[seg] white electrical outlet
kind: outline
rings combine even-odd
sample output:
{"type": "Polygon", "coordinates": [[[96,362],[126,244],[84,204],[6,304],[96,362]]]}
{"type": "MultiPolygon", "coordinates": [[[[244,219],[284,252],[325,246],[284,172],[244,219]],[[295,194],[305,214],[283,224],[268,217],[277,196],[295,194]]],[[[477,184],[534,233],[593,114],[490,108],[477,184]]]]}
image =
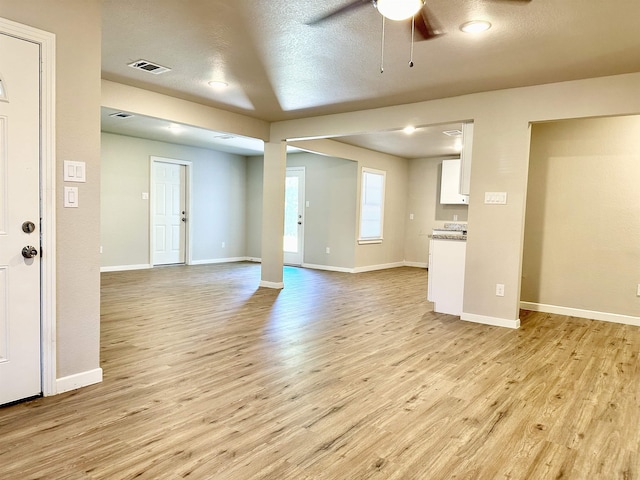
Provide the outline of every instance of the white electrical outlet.
{"type": "Polygon", "coordinates": [[[504,297],[504,289],[505,288],[504,284],[496,284],[496,296],[504,297]]]}
{"type": "Polygon", "coordinates": [[[637,285],[637,290],[636,295],[640,297],[640,284],[637,285]]]}
{"type": "Polygon", "coordinates": [[[221,248],[225,248],[226,247],[226,243],[224,242],[221,243],[221,248]]]}
{"type": "Polygon", "coordinates": [[[326,247],[326,254],[330,254],[330,247],[326,247]]]}

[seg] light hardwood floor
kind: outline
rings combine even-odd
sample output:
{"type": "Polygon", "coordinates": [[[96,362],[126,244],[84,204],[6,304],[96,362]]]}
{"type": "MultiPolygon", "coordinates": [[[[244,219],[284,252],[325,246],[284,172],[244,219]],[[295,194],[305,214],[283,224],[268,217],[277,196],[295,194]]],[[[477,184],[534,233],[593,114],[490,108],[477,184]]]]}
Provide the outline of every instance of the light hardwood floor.
{"type": "Polygon", "coordinates": [[[222,480],[285,479],[353,480],[362,479],[639,479],[640,401],[638,366],[640,328],[523,311],[520,331],[463,322],[452,316],[435,314],[425,298],[427,273],[422,269],[402,268],[356,275],[285,268],[285,290],[258,289],[259,265],[242,263],[226,265],[179,267],[102,274],[102,350],[103,384],[0,409],[0,479],[218,479],[222,480]]]}

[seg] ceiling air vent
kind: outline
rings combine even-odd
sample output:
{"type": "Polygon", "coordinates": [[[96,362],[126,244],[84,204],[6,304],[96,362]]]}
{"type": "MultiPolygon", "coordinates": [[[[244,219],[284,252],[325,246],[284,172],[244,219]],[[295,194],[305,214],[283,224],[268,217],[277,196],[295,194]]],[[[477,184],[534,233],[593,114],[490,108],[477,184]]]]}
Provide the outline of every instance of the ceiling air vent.
{"type": "Polygon", "coordinates": [[[442,133],[448,136],[461,136],[463,131],[455,129],[457,130],[451,130],[443,131],[442,133]]]}
{"type": "Polygon", "coordinates": [[[132,63],[128,64],[130,67],[148,72],[154,74],[161,74],[166,72],[171,71],[171,69],[145,60],[139,60],[132,63]]]}
{"type": "Polygon", "coordinates": [[[134,115],[129,113],[121,112],[117,112],[115,113],[109,114],[109,117],[122,118],[122,119],[129,118],[133,117],[134,115]]]}

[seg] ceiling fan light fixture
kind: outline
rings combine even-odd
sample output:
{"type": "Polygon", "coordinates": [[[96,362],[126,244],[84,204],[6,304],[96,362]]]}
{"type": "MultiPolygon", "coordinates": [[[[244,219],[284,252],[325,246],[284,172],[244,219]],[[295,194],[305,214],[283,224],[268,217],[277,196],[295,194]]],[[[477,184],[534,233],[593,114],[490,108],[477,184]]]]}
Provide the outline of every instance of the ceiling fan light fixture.
{"type": "Polygon", "coordinates": [[[489,30],[492,26],[490,22],[482,20],[475,20],[464,23],[460,27],[460,31],[467,33],[478,33],[483,32],[489,30]]]}
{"type": "Polygon", "coordinates": [[[423,0],[377,0],[376,4],[377,8],[381,15],[391,20],[399,21],[400,20],[405,20],[415,15],[423,5],[423,0]]]}

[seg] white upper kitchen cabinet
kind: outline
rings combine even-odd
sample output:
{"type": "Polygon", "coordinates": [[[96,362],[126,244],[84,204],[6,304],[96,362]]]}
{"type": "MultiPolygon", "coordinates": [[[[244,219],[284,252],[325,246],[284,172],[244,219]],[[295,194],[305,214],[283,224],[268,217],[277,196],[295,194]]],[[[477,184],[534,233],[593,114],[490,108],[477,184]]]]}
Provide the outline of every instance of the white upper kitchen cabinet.
{"type": "Polygon", "coordinates": [[[451,160],[442,160],[442,166],[440,200],[440,204],[468,204],[469,195],[460,194],[461,170],[461,159],[453,159],[451,160]]]}

